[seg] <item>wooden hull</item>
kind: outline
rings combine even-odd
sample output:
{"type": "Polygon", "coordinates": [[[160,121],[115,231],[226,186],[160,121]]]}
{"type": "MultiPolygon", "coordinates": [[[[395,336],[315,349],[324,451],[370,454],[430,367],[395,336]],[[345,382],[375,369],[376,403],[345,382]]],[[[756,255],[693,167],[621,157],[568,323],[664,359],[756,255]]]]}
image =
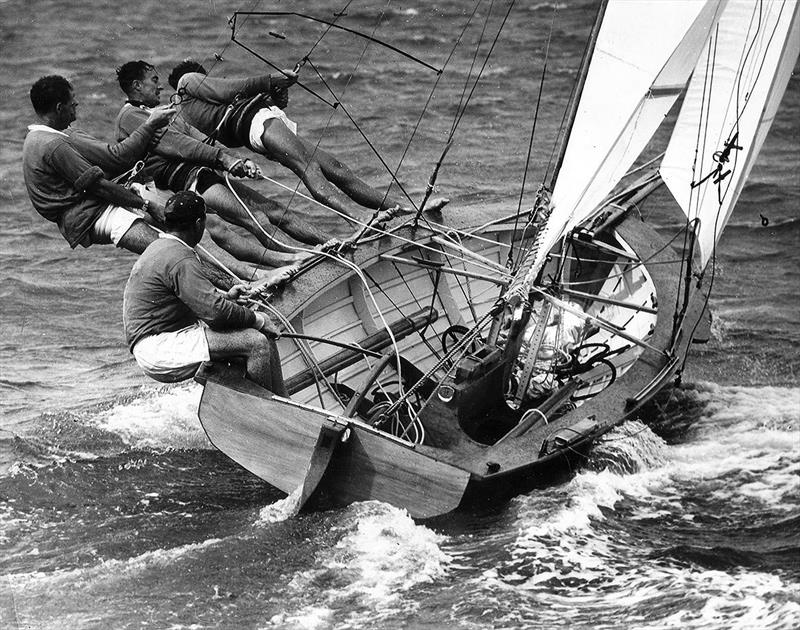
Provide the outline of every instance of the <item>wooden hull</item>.
{"type": "MultiPolygon", "coordinates": [[[[245,380],[239,366],[205,364],[196,378],[206,384],[198,415],[212,443],[242,466],[288,494],[302,489],[304,505],[345,505],[354,501],[379,500],[407,509],[414,518],[427,518],[446,513],[468,503],[501,500],[547,483],[577,466],[598,437],[637,413],[641,406],[672,380],[691,339],[688,335],[672,336],[675,309],[682,301],[674,281],[680,264],[660,236],[637,219],[624,220],[617,230],[616,245],[637,242],[637,247],[606,266],[625,282],[598,281],[595,291],[658,304],[658,308],[621,309],[608,302],[592,306],[594,316],[647,340],[618,347],[612,377],[600,370],[589,371],[570,391],[591,395],[577,407],[525,427],[519,416],[506,413],[500,384],[504,366],[496,361],[499,351],[467,356],[459,365],[469,376],[461,382],[451,375],[427,392],[421,414],[426,436],[415,444],[374,426],[339,399],[343,387],[369,392],[370,364],[349,359],[345,351],[315,342],[282,341],[281,353],[292,400],[281,399],[245,380]],[[336,386],[322,386],[309,377],[309,355],[335,371],[336,386]],[[646,273],[624,261],[635,256],[654,263],[646,273]]],[[[408,364],[420,371],[432,369],[442,353],[431,347],[454,325],[471,323],[486,315],[498,296],[498,284],[489,280],[444,275],[430,269],[386,263],[386,256],[433,259],[438,255],[416,243],[435,243],[428,232],[402,227],[401,241],[382,239],[359,247],[353,261],[366,276],[358,279],[350,268],[332,262],[316,265],[272,302],[298,332],[351,343],[368,339],[373,344],[391,345],[387,337],[380,341],[381,317],[389,318],[396,346],[408,364]],[[396,318],[422,306],[411,325],[396,318]]],[[[477,239],[469,245],[483,258],[501,265],[512,227],[501,224],[481,233],[491,235],[490,243],[477,239]]],[[[704,311],[705,297],[698,291],[691,295],[682,329],[691,330],[704,311]]],[[[593,338],[607,344],[619,343],[613,334],[598,331],[593,338]]],[[[460,263],[445,260],[454,269],[460,263]]]]}

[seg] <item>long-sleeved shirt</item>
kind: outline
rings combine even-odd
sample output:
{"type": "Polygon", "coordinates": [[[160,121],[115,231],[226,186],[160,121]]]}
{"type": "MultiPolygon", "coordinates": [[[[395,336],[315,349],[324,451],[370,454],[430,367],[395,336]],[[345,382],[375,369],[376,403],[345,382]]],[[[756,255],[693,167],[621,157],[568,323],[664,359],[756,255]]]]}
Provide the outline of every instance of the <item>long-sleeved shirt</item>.
{"type": "Polygon", "coordinates": [[[229,147],[248,146],[248,138],[250,123],[254,115],[260,108],[273,105],[267,94],[271,88],[271,79],[269,75],[264,75],[239,79],[212,78],[200,73],[185,73],[178,82],[178,93],[181,97],[179,114],[195,127],[206,134],[216,133],[216,140],[229,147]],[[232,103],[231,111],[227,111],[232,103]]]}
{"type": "Polygon", "coordinates": [[[66,132],[69,137],[70,144],[89,162],[102,168],[108,178],[113,178],[133,167],[136,162],[145,157],[149,145],[157,129],[146,122],[140,125],[127,137],[121,141],[113,144],[102,141],[79,129],[68,128],[66,132]]]}
{"type": "Polygon", "coordinates": [[[67,134],[44,125],[31,125],[23,145],[23,175],[29,197],[36,211],[46,219],[57,224],[61,233],[73,248],[80,244],[87,248],[91,243],[90,231],[95,221],[109,204],[87,191],[104,176],[104,171],[81,156],[71,144],[67,134]]]}
{"type": "MultiPolygon", "coordinates": [[[[197,166],[206,166],[217,169],[224,153],[223,149],[202,143],[206,136],[187,122],[180,116],[176,116],[168,126],[158,132],[149,147],[149,154],[145,163],[144,174],[153,178],[160,188],[171,188],[171,181],[182,164],[188,163],[197,166]]],[[[123,140],[131,135],[141,122],[149,116],[149,108],[126,103],[119,112],[115,122],[116,136],[118,140],[123,140]]]]}
{"type": "Polygon", "coordinates": [[[254,312],[227,299],[216,290],[204,273],[194,250],[183,242],[169,235],[162,235],[159,239],[150,244],[134,265],[124,291],[123,304],[123,317],[126,340],[131,351],[137,342],[147,336],[180,330],[201,320],[205,321],[212,329],[223,330],[250,328],[256,323],[254,312]]]}

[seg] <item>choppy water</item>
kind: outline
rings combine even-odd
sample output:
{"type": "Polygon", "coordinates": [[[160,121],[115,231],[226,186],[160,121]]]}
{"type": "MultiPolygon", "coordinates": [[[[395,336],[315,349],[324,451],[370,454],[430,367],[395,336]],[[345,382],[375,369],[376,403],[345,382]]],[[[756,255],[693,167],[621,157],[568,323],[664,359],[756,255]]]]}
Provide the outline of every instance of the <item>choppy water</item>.
{"type": "MultiPolygon", "coordinates": [[[[171,63],[191,54],[204,58],[222,50],[217,72],[235,74],[261,70],[257,62],[228,44],[227,17],[236,9],[289,10],[284,3],[85,3],[45,0],[26,3],[0,2],[2,105],[0,109],[0,323],[0,628],[591,628],[792,628],[800,625],[800,418],[798,297],[800,82],[795,76],[721,247],[712,303],[716,316],[711,344],[694,348],[682,387],[665,394],[644,420],[621,426],[597,447],[588,466],[565,484],[517,498],[502,510],[465,512],[421,524],[387,504],[367,503],[329,512],[291,517],[291,500],[236,467],[211,448],[195,416],[200,390],[193,384],[164,387],[144,380],[125,351],[121,330],[121,293],[134,257],[105,246],[71,252],[56,230],[32,212],[22,185],[18,158],[25,125],[33,121],[26,90],[39,75],[62,72],[74,81],[81,103],[78,123],[100,136],[108,136],[121,96],[113,81],[113,67],[133,57],[156,60],[167,74],[171,63]]],[[[458,205],[479,210],[483,204],[516,206],[530,121],[553,4],[516,7],[439,178],[439,189],[458,205]]],[[[435,77],[372,48],[359,63],[360,48],[326,35],[314,61],[341,93],[356,62],[359,70],[342,100],[384,157],[396,164],[435,77]]],[[[354,3],[347,10],[353,25],[371,33],[381,9],[387,12],[376,34],[428,61],[442,65],[456,33],[472,6],[449,0],[435,5],[354,3]]],[[[532,179],[540,178],[593,13],[587,3],[558,4],[532,179]]],[[[444,79],[401,171],[401,179],[418,198],[448,129],[471,59],[462,49],[452,63],[461,79],[444,79]]],[[[326,144],[370,179],[388,182],[346,117],[331,117],[326,144]]],[[[285,48],[254,21],[242,33],[289,67],[316,42],[316,30],[283,25],[285,48]]],[[[307,95],[298,94],[289,111],[312,137],[327,126],[331,112],[307,95]]],[[[316,2],[307,12],[327,15],[326,3],[316,2]]],[[[483,43],[487,47],[500,19],[494,19],[483,43]]],[[[265,164],[267,172],[291,183],[278,169],[265,164]]]]}

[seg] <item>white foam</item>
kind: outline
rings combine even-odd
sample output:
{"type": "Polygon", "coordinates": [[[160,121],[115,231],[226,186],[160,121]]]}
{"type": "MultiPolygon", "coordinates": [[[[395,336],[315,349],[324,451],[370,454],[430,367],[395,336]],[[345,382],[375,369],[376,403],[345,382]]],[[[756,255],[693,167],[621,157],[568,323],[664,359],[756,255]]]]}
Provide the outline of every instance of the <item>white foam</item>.
{"type": "Polygon", "coordinates": [[[274,523],[284,521],[297,515],[301,506],[299,502],[302,495],[302,485],[301,485],[286,497],[262,508],[256,521],[256,525],[274,523]]]}
{"type": "MultiPolygon", "coordinates": [[[[797,508],[800,459],[797,444],[799,390],[794,389],[712,386],[700,392],[705,414],[693,424],[687,443],[655,448],[656,457],[636,458],[643,445],[622,439],[611,444],[621,455],[638,463],[623,474],[611,468],[598,472],[585,469],[563,487],[535,493],[516,499],[518,537],[508,545],[509,557],[501,566],[476,578],[470,586],[479,596],[496,591],[536,594],[522,599],[505,599],[532,609],[515,611],[546,626],[542,612],[555,615],[559,609],[582,610],[572,620],[578,626],[610,613],[618,623],[644,628],[687,627],[787,628],[799,626],[800,608],[794,585],[773,574],[741,569],[717,571],[665,561],[628,528],[604,525],[610,510],[623,510],[626,521],[662,517],[691,521],[696,516],[686,511],[686,497],[697,495],[724,502],[734,514],[740,502],[743,515],[751,513],[753,499],[762,502],[773,514],[797,508]]],[[[633,441],[653,442],[646,431],[631,433],[629,425],[615,437],[630,433],[633,441]]],[[[492,613],[503,618],[507,605],[501,595],[492,613]]]]}
{"type": "Polygon", "coordinates": [[[197,412],[202,388],[199,384],[188,382],[177,385],[143,390],[143,395],[128,402],[118,404],[95,419],[96,426],[120,436],[126,444],[134,449],[212,448],[197,417],[197,412]]]}
{"type": "Polygon", "coordinates": [[[444,537],[413,521],[406,511],[378,502],[367,502],[354,505],[339,514],[344,520],[335,528],[343,533],[334,548],[324,550],[314,562],[316,568],[295,574],[289,588],[298,594],[298,600],[313,593],[313,599],[296,611],[279,615],[269,622],[276,627],[298,627],[307,628],[328,627],[331,611],[350,611],[346,625],[373,627],[382,619],[398,611],[416,607],[418,603],[405,598],[404,594],[418,585],[441,579],[446,573],[452,558],[439,547],[444,537]]]}
{"type": "Polygon", "coordinates": [[[735,476],[737,483],[728,482],[719,486],[714,492],[715,497],[734,500],[757,499],[772,508],[785,509],[797,504],[798,472],[800,465],[800,452],[797,447],[800,424],[800,389],[768,387],[728,387],[708,386],[700,395],[706,404],[703,415],[693,427],[692,440],[671,448],[671,476],[677,481],[691,484],[735,476]]]}

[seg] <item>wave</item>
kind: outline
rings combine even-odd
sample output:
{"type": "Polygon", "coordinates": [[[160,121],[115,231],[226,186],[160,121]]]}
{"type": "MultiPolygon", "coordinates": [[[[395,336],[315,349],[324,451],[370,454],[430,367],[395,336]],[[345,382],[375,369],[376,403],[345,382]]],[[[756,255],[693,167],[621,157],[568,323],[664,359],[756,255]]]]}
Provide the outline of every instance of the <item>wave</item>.
{"type": "Polygon", "coordinates": [[[558,623],[557,611],[567,604],[574,612],[569,621],[576,626],[608,623],[641,627],[792,627],[800,617],[793,562],[800,544],[796,530],[800,506],[796,480],[800,467],[800,456],[790,453],[789,441],[796,441],[797,419],[787,420],[786,411],[794,404],[797,393],[771,388],[701,388],[702,402],[694,407],[693,439],[671,446],[637,422],[624,425],[599,446],[599,460],[565,486],[520,497],[514,503],[516,536],[505,544],[509,554],[470,585],[476,595],[494,601],[493,620],[516,618],[517,625],[558,623]],[[756,399],[762,401],[761,419],[753,419],[750,412],[756,399]]]}
{"type": "Polygon", "coordinates": [[[91,419],[93,425],[120,437],[127,447],[137,450],[190,449],[205,449],[212,448],[196,416],[203,387],[191,381],[178,385],[148,389],[128,400],[119,400],[109,409],[91,419]]]}
{"type": "Polygon", "coordinates": [[[34,421],[15,426],[14,431],[0,438],[0,470],[12,475],[26,466],[41,466],[64,461],[65,459],[80,460],[111,456],[128,451],[161,452],[178,449],[213,449],[196,417],[202,386],[189,382],[174,386],[145,387],[135,392],[122,395],[104,403],[77,410],[66,410],[42,414],[34,421]]]}
{"type": "MultiPolygon", "coordinates": [[[[14,605],[12,614],[9,618],[10,627],[29,627],[58,629],[68,627],[121,627],[121,610],[132,617],[128,621],[132,626],[141,623],[140,613],[135,610],[128,612],[124,603],[131,604],[125,593],[142,592],[141,580],[158,583],[162,580],[165,570],[184,563],[190,564],[220,543],[221,539],[211,538],[202,542],[155,550],[124,560],[103,560],[93,566],[80,568],[5,574],[5,586],[10,589],[14,605]],[[91,604],[75,605],[77,598],[90,603],[94,598],[115,603],[119,607],[93,608],[91,604]]],[[[147,607],[147,601],[139,601],[142,606],[147,607]]]]}
{"type": "Polygon", "coordinates": [[[800,225],[800,217],[790,217],[770,218],[768,210],[761,213],[756,213],[754,217],[750,218],[742,217],[737,216],[737,220],[729,222],[726,228],[727,231],[745,230],[770,230],[770,235],[776,230],[788,232],[793,231],[800,225]],[[766,218],[767,225],[763,224],[766,218]]]}
{"type": "Polygon", "coordinates": [[[268,627],[330,627],[335,615],[339,626],[354,627],[380,627],[380,619],[410,611],[416,606],[405,595],[422,585],[442,579],[446,574],[452,558],[440,548],[446,538],[423,526],[414,522],[405,511],[379,502],[363,502],[331,515],[333,532],[338,538],[337,542],[321,551],[313,563],[314,568],[296,573],[292,578],[286,600],[293,603],[290,609],[273,616],[268,627]]]}

